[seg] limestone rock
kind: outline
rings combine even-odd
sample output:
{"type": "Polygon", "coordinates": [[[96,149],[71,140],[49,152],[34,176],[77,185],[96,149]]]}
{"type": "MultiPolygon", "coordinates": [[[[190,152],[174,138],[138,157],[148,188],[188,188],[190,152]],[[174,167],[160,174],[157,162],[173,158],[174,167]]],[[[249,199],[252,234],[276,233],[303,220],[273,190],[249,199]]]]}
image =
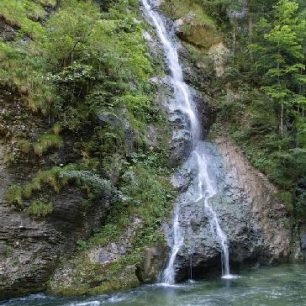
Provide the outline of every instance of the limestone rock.
{"type": "Polygon", "coordinates": [[[158,280],[158,276],[160,272],[162,269],[165,259],[166,255],[168,252],[168,248],[164,245],[159,244],[159,245],[154,246],[145,248],[143,256],[141,265],[138,266],[137,271],[137,275],[139,279],[140,279],[142,283],[152,283],[157,281],[158,280]]]}
{"type": "MultiPolygon", "coordinates": [[[[217,146],[207,143],[205,145],[205,155],[208,159],[209,173],[217,183],[219,193],[211,199],[211,203],[219,219],[220,225],[228,238],[231,264],[234,268],[243,264],[267,264],[288,261],[290,254],[290,246],[291,234],[289,229],[284,225],[288,223],[288,215],[286,209],[276,196],[277,191],[264,176],[251,167],[237,147],[228,140],[219,138],[216,142],[217,146]]],[[[212,229],[203,201],[194,202],[189,200],[197,193],[197,186],[191,183],[188,188],[184,187],[177,201],[177,205],[180,205],[179,221],[184,233],[184,244],[177,256],[175,263],[177,280],[187,279],[191,273],[196,278],[206,276],[210,271],[221,270],[221,248],[215,233],[212,229]]],[[[170,246],[173,239],[170,225],[167,231],[170,246]]],[[[191,178],[194,174],[191,169],[191,178]]]]}

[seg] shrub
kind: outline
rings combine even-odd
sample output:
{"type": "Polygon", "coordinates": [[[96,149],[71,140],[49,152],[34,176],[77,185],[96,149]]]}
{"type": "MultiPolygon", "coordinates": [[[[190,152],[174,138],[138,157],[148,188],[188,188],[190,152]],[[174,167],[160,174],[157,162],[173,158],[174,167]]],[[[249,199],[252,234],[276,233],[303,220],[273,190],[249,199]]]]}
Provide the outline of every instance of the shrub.
{"type": "Polygon", "coordinates": [[[97,175],[94,174],[89,171],[80,170],[64,169],[60,174],[60,179],[63,180],[67,180],[71,182],[75,182],[78,185],[83,187],[88,190],[87,191],[88,193],[93,192],[94,196],[100,194],[102,191],[107,193],[111,193],[113,188],[112,189],[112,185],[109,180],[102,179],[97,175]]]}

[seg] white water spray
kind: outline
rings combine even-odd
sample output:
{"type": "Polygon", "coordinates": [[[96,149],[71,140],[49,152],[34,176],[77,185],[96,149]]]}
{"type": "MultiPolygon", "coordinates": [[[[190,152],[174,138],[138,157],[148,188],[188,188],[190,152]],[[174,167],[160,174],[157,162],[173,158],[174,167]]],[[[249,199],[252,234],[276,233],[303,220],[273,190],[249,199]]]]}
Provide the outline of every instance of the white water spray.
{"type": "MultiPolygon", "coordinates": [[[[205,211],[209,217],[212,229],[216,234],[222,250],[222,262],[223,276],[227,278],[230,274],[228,244],[227,238],[220,226],[218,218],[209,201],[216,195],[216,190],[210,179],[207,169],[207,162],[204,153],[200,150],[201,134],[200,122],[196,115],[196,110],[188,86],[184,81],[182,68],[179,62],[179,58],[177,49],[173,40],[166,29],[164,22],[160,15],[153,9],[148,0],[141,0],[144,8],[145,12],[152,22],[158,36],[162,44],[167,61],[171,74],[170,75],[175,95],[175,108],[185,114],[190,124],[190,131],[192,136],[193,152],[196,158],[196,168],[198,172],[196,178],[198,185],[197,197],[194,202],[203,201],[205,211]]],[[[178,204],[174,211],[173,223],[172,227],[173,239],[169,261],[165,270],[163,271],[161,281],[167,284],[173,284],[175,281],[175,275],[174,264],[178,253],[184,243],[184,233],[179,223],[180,209],[178,204]]]]}

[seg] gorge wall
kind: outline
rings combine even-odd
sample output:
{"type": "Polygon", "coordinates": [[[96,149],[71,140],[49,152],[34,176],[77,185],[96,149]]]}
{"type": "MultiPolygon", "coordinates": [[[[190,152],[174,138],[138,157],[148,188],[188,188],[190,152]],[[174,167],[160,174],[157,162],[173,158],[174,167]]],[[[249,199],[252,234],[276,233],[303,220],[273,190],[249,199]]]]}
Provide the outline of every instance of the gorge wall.
{"type": "MultiPolygon", "coordinates": [[[[22,93],[5,84],[5,88],[1,90],[0,195],[0,298],[48,289],[51,294],[68,295],[95,294],[134,287],[144,283],[156,281],[160,272],[166,263],[168,250],[165,235],[168,231],[173,205],[179,194],[187,190],[193,173],[179,171],[174,186],[170,186],[170,179],[176,168],[184,162],[190,145],[188,135],[182,126],[181,114],[168,109],[174,94],[165,72],[164,56],[155,34],[141,15],[138,4],[128,8],[133,15],[126,28],[126,20],[121,16],[116,31],[132,37],[127,45],[134,44],[134,34],[142,54],[131,63],[131,67],[148,59],[152,66],[144,68],[151,72],[144,75],[145,84],[149,84],[150,88],[129,76],[125,81],[130,91],[124,94],[124,99],[111,99],[104,92],[108,90],[119,97],[125,89],[109,87],[118,79],[103,79],[90,94],[79,92],[69,107],[62,106],[66,117],[71,110],[73,114],[82,113],[83,124],[79,127],[64,127],[61,133],[64,140],[64,147],[52,147],[41,157],[24,155],[18,148],[18,140],[25,137],[35,144],[41,134],[48,132],[52,126],[47,115],[31,113],[22,100],[22,93]],[[90,199],[92,188],[88,182],[79,184],[78,179],[63,186],[57,194],[46,182],[38,198],[51,197],[53,205],[52,213],[43,218],[34,218],[27,213],[28,200],[24,199],[26,209],[21,209],[7,202],[6,192],[11,184],[25,184],[35,178],[35,174],[55,166],[64,167],[72,163],[80,165],[75,171],[91,171],[91,175],[111,182],[111,190],[104,188],[94,200],[90,199]],[[12,164],[6,156],[16,151],[16,161],[12,164]],[[171,139],[172,130],[179,130],[176,139],[171,139]],[[134,99],[135,89],[144,91],[134,99]],[[98,112],[92,110],[90,102],[98,107],[98,112]],[[24,131],[24,135],[17,135],[20,130],[24,131]],[[144,98],[149,90],[149,99],[144,98]],[[135,110],[130,104],[137,104],[135,110]],[[105,89],[101,84],[107,84],[105,89]]],[[[209,140],[207,147],[211,170],[218,183],[220,195],[212,201],[229,240],[231,263],[235,269],[245,265],[287,262],[292,252],[291,220],[287,210],[278,198],[276,189],[265,176],[252,167],[237,145],[232,142],[225,131],[218,138],[209,132],[216,119],[218,106],[212,98],[213,94],[208,86],[224,72],[225,58],[229,51],[211,20],[203,22],[199,15],[199,11],[188,8],[174,17],[167,6],[171,1],[162,1],[160,9],[174,19],[174,27],[183,43],[179,50],[186,80],[193,89],[194,96],[202,119],[204,134],[209,140]]],[[[186,233],[185,244],[178,255],[175,267],[178,281],[189,277],[191,267],[193,277],[200,278],[207,273],[220,270],[220,248],[216,239],[211,233],[209,223],[202,206],[185,203],[181,215],[181,221],[186,233]]],[[[0,27],[3,39],[11,39],[14,30],[9,25],[0,27]]],[[[119,72],[115,64],[104,67],[103,74],[119,72]]],[[[169,31],[173,30],[173,21],[168,20],[169,31]]],[[[56,173],[56,179],[61,180],[61,173],[56,173]]],[[[104,40],[110,33],[102,33],[104,40]]],[[[91,86],[92,79],[86,86],[91,86]]]]}

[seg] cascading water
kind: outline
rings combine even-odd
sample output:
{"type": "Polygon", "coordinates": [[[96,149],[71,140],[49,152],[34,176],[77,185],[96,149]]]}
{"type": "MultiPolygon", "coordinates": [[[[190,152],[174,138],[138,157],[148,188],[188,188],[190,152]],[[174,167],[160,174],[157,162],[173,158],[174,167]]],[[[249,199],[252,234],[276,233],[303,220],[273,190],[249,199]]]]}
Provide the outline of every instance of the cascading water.
{"type": "MultiPolygon", "coordinates": [[[[190,129],[192,140],[192,145],[193,151],[191,155],[195,162],[196,175],[194,180],[197,184],[196,197],[191,200],[195,203],[203,202],[203,207],[209,218],[212,230],[216,235],[221,248],[222,268],[223,277],[226,278],[230,276],[228,241],[226,235],[221,229],[217,215],[210,203],[210,201],[217,193],[216,189],[209,175],[204,151],[201,148],[201,131],[199,118],[197,118],[195,106],[190,93],[189,87],[184,81],[182,68],[179,62],[179,58],[177,49],[175,45],[175,40],[169,36],[162,18],[154,9],[148,0],[141,0],[146,14],[150,18],[163,47],[171,74],[170,76],[174,90],[175,98],[175,103],[174,108],[182,112],[190,123],[190,129]]],[[[178,204],[174,211],[172,230],[173,240],[168,264],[161,277],[161,282],[172,285],[175,281],[175,274],[174,265],[177,255],[184,243],[184,232],[180,225],[179,219],[180,213],[180,208],[178,204]]]]}
{"type": "Polygon", "coordinates": [[[175,280],[175,277],[174,264],[177,254],[182,246],[184,242],[184,239],[183,232],[180,226],[179,221],[179,207],[178,204],[175,208],[172,228],[173,232],[173,244],[168,264],[166,268],[163,272],[161,281],[164,283],[169,284],[173,284],[175,280]]]}
{"type": "Polygon", "coordinates": [[[204,208],[209,217],[210,222],[212,230],[215,232],[220,244],[222,253],[221,260],[222,258],[222,273],[224,278],[230,277],[229,257],[228,244],[227,238],[225,234],[222,230],[220,226],[218,218],[216,213],[211,206],[210,201],[217,193],[216,187],[214,185],[208,173],[207,164],[204,153],[200,155],[197,149],[192,153],[195,155],[199,171],[196,179],[198,187],[198,197],[195,202],[204,201],[204,208]]]}
{"type": "Polygon", "coordinates": [[[184,81],[182,69],[179,62],[178,52],[174,44],[169,37],[163,20],[157,12],[153,10],[151,6],[147,0],[142,0],[142,2],[146,12],[151,19],[164,49],[168,64],[168,66],[171,72],[171,80],[173,85],[175,96],[175,107],[186,115],[189,120],[191,127],[191,133],[193,140],[194,147],[200,136],[200,124],[195,111],[188,86],[184,81]]]}

